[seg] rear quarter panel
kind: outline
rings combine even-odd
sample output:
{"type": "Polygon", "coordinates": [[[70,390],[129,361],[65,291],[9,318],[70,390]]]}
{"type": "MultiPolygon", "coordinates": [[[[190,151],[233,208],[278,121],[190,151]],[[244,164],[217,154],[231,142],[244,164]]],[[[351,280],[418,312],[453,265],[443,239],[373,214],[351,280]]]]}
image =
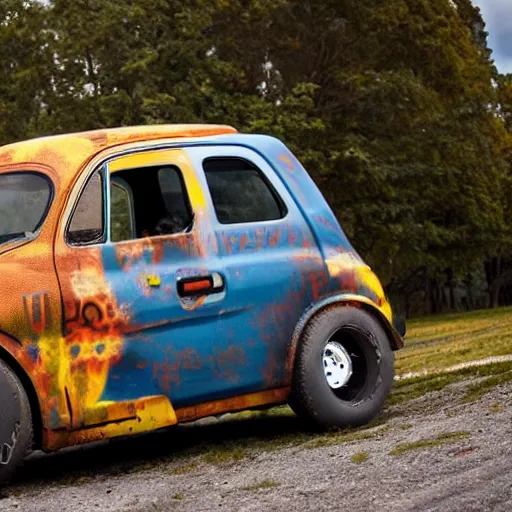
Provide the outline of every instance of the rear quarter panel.
{"type": "MultiPolygon", "coordinates": [[[[270,163],[292,195],[310,227],[325,263],[328,283],[323,294],[309,310],[314,312],[322,303],[326,304],[338,301],[358,303],[371,308],[386,325],[392,345],[399,347],[402,342],[392,326],[393,314],[381,284],[378,278],[353,247],[340,226],[335,215],[312,178],[293,154],[280,140],[266,136],[250,136],[251,146],[257,151],[270,163]]],[[[307,311],[305,317],[309,316],[307,311]]]]}
{"type": "Polygon", "coordinates": [[[64,395],[59,384],[59,364],[61,345],[61,307],[60,292],[53,261],[53,243],[55,226],[59,214],[62,197],[57,192],[59,188],[59,178],[53,169],[35,164],[0,166],[0,173],[29,171],[37,171],[48,177],[54,185],[54,196],[45,222],[36,238],[30,241],[5,244],[0,247],[0,352],[5,351],[18,362],[29,378],[37,392],[41,412],[44,425],[56,428],[67,425],[69,421],[64,395]]]}

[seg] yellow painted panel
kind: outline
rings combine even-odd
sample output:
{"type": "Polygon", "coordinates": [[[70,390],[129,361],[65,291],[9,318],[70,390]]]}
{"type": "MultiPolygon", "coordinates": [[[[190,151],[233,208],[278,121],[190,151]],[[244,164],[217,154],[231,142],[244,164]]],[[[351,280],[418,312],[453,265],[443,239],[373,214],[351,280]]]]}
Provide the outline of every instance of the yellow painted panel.
{"type": "Polygon", "coordinates": [[[178,167],[183,175],[189,196],[193,209],[202,211],[206,205],[206,201],[201,187],[192,164],[184,151],[179,149],[148,151],[119,157],[112,160],[108,163],[108,168],[110,173],[114,173],[129,169],[139,168],[143,169],[149,167],[163,165],[174,165],[178,167]]]}
{"type": "Polygon", "coordinates": [[[103,440],[116,437],[152,431],[157,429],[175,425],[178,421],[175,411],[168,399],[162,396],[155,396],[131,402],[112,404],[98,404],[95,412],[92,408],[88,413],[91,419],[101,420],[106,411],[111,414],[108,420],[113,422],[96,427],[92,426],[82,430],[53,432],[45,431],[43,442],[46,450],[53,451],[68,446],[103,440]]]}

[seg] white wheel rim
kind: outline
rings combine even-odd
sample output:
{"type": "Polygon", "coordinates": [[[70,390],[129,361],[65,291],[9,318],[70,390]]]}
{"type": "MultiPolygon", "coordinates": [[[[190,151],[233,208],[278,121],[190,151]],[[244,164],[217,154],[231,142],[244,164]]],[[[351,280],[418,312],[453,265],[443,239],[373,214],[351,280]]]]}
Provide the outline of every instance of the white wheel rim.
{"type": "Polygon", "coordinates": [[[338,389],[346,385],[352,375],[353,370],[351,358],[345,348],[340,344],[336,342],[328,342],[324,348],[323,357],[323,364],[325,376],[328,384],[332,389],[338,389]]]}

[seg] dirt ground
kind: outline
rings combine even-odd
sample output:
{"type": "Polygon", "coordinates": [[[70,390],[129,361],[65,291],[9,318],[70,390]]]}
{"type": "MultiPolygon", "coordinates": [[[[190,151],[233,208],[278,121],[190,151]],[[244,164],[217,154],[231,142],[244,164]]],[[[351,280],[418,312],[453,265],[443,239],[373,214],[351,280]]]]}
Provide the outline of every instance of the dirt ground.
{"type": "Polygon", "coordinates": [[[244,419],[212,420],[167,431],[66,451],[50,456],[34,455],[0,502],[0,511],[52,512],[113,511],[242,511],[277,510],[428,511],[512,511],[512,384],[499,385],[477,402],[467,404],[460,402],[467,384],[459,381],[440,392],[433,392],[387,410],[378,426],[366,430],[331,436],[304,432],[301,421],[287,413],[244,419]]]}

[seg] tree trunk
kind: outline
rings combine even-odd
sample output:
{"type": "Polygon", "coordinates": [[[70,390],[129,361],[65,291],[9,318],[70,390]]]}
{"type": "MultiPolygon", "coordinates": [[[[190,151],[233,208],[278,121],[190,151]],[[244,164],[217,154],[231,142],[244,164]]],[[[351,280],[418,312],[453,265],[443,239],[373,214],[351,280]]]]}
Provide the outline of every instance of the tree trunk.
{"type": "Polygon", "coordinates": [[[432,314],[431,291],[431,281],[428,275],[428,272],[425,272],[425,287],[424,304],[426,316],[432,314]]]}
{"type": "Polygon", "coordinates": [[[489,300],[489,308],[495,308],[499,306],[499,299],[501,287],[501,279],[502,257],[495,257],[485,262],[485,272],[488,286],[489,300]]]}
{"type": "Polygon", "coordinates": [[[467,301],[467,309],[469,310],[473,310],[474,308],[473,291],[472,282],[473,284],[473,278],[471,274],[471,273],[467,275],[464,285],[465,284],[466,285],[467,301]]]}
{"type": "Polygon", "coordinates": [[[499,307],[499,300],[501,288],[501,285],[499,279],[496,279],[490,288],[489,292],[490,294],[490,307],[494,309],[495,308],[499,307]]]}
{"type": "Polygon", "coordinates": [[[448,295],[447,306],[450,311],[456,310],[455,298],[455,294],[454,290],[455,286],[453,270],[449,267],[446,271],[446,284],[448,288],[448,295]]]}
{"type": "Polygon", "coordinates": [[[431,311],[433,315],[441,313],[442,303],[442,299],[440,291],[439,283],[438,283],[437,279],[431,279],[430,287],[431,291],[431,311]]]}

